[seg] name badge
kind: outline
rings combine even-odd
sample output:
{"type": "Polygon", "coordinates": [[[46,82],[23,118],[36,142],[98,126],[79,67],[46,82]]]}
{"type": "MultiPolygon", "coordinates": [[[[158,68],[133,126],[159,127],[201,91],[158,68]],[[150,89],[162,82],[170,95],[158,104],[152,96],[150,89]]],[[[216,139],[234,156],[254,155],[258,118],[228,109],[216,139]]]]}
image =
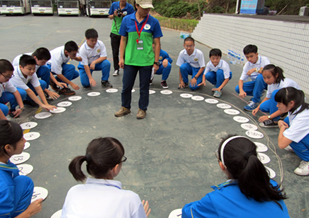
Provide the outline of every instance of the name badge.
{"type": "Polygon", "coordinates": [[[143,50],[143,41],[141,40],[137,40],[137,50],[143,50]]]}

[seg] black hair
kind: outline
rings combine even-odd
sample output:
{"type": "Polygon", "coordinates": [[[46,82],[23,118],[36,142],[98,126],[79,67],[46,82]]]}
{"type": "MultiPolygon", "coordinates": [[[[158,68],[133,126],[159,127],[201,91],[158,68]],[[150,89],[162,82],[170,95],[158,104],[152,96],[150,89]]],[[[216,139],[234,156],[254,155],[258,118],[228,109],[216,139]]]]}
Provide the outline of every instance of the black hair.
{"type": "Polygon", "coordinates": [[[19,62],[19,66],[20,64],[23,68],[24,67],[28,65],[36,65],[36,61],[33,56],[25,55],[25,54],[21,56],[19,62]]]}
{"type": "Polygon", "coordinates": [[[248,44],[250,45],[245,46],[243,50],[243,52],[246,56],[247,55],[250,53],[257,53],[258,51],[258,49],[256,45],[248,44]]]}
{"type": "Polygon", "coordinates": [[[51,56],[49,50],[47,48],[41,47],[37,49],[32,53],[32,56],[37,58],[39,60],[50,60],[51,56]]]}
{"type": "Polygon", "coordinates": [[[276,85],[277,84],[278,84],[282,81],[284,81],[285,77],[283,74],[283,69],[279,67],[272,64],[269,64],[267,65],[263,68],[262,73],[267,70],[268,72],[269,70],[276,79],[276,85]],[[278,73],[278,77],[276,78],[276,77],[278,73]]]}
{"type": "Polygon", "coordinates": [[[195,42],[194,38],[193,38],[190,36],[189,36],[184,39],[184,43],[187,41],[192,41],[194,44],[195,42]]]}
{"type": "Polygon", "coordinates": [[[64,48],[67,52],[78,51],[78,44],[77,46],[76,42],[72,41],[68,41],[67,43],[66,41],[64,48]]]}
{"type": "Polygon", "coordinates": [[[16,123],[12,121],[4,120],[0,120],[0,156],[1,156],[6,153],[5,149],[5,145],[9,144],[15,148],[13,149],[16,149],[16,145],[23,137],[23,131],[19,124],[16,123]]]}
{"type": "Polygon", "coordinates": [[[299,107],[301,106],[300,110],[295,113],[295,115],[302,112],[304,110],[309,108],[309,104],[305,102],[305,96],[304,92],[293,87],[286,87],[288,88],[283,88],[278,91],[275,96],[275,101],[278,102],[282,103],[286,106],[288,106],[289,102],[294,101],[294,107],[289,111],[292,113],[299,107]]]}
{"type": "Polygon", "coordinates": [[[85,37],[88,39],[93,38],[98,38],[98,33],[95,29],[91,28],[92,29],[87,29],[85,33],[85,37]]]}
{"type": "Polygon", "coordinates": [[[211,49],[209,53],[209,57],[213,56],[217,56],[222,57],[222,53],[220,49],[214,48],[215,49],[211,49]]]}
{"type": "Polygon", "coordinates": [[[113,169],[116,165],[121,163],[125,152],[123,147],[121,143],[117,139],[110,137],[103,137],[105,138],[100,137],[92,140],[88,145],[86,151],[86,155],[82,156],[78,156],[73,159],[69,165],[69,170],[73,176],[77,181],[82,181],[86,179],[86,177],[81,168],[84,161],[88,162],[87,163],[87,172],[92,176],[99,179],[106,178],[109,170],[113,169]]]}
{"type": "MultiPolygon", "coordinates": [[[[273,201],[277,203],[282,210],[282,206],[277,202],[280,200],[286,199],[286,196],[282,189],[281,191],[278,186],[275,187],[270,184],[270,179],[265,167],[257,157],[256,146],[252,141],[244,137],[242,137],[233,139],[227,143],[224,149],[223,156],[225,165],[231,177],[236,180],[241,191],[248,199],[252,198],[259,202],[269,201],[273,201]]],[[[223,139],[218,148],[219,160],[221,160],[221,147],[224,142],[231,137],[236,135],[230,135],[223,139]]]]}
{"type": "Polygon", "coordinates": [[[11,61],[9,61],[5,59],[0,59],[0,74],[2,74],[8,71],[14,71],[14,68],[10,62],[11,61]]]}

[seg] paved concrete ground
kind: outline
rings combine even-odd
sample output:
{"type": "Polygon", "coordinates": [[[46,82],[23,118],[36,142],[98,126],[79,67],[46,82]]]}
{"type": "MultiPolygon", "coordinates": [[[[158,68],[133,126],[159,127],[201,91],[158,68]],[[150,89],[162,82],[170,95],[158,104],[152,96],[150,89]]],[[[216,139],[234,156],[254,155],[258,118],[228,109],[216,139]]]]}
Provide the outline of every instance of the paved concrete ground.
{"type": "MultiPolygon", "coordinates": [[[[149,200],[152,210],[150,218],[165,218],[173,210],[193,201],[198,200],[211,190],[210,186],[224,182],[226,178],[218,166],[214,153],[218,146],[221,137],[229,133],[245,135],[245,131],[233,120],[233,116],[226,114],[215,106],[202,101],[180,98],[180,93],[189,93],[211,99],[211,83],[194,92],[188,90],[178,91],[178,69],[175,63],[179,52],[182,48],[183,40],[179,38],[179,32],[167,29],[163,29],[164,36],[161,40],[162,48],[167,51],[174,60],[171,74],[167,82],[174,94],[168,95],[161,95],[160,76],[155,76],[155,81],[151,88],[157,92],[150,96],[150,103],[147,113],[147,117],[143,120],[137,120],[135,116],[137,112],[139,95],[138,78],[136,83],[132,101],[132,114],[121,118],[115,118],[113,114],[118,110],[121,104],[120,95],[122,84],[122,70],[119,77],[110,77],[111,82],[118,91],[114,94],[108,93],[99,85],[91,89],[80,88],[76,93],[84,98],[74,103],[64,113],[56,114],[46,120],[38,120],[34,118],[37,108],[28,108],[16,122],[36,121],[39,125],[30,131],[40,132],[41,138],[30,142],[32,146],[26,151],[31,154],[31,158],[26,163],[33,165],[34,169],[30,175],[36,186],[43,186],[49,190],[49,195],[43,204],[42,212],[34,217],[48,217],[61,208],[68,189],[77,183],[68,171],[67,166],[73,157],[84,154],[88,142],[92,139],[99,136],[111,136],[120,140],[125,148],[128,160],[123,166],[122,172],[116,179],[121,181],[125,189],[129,189],[139,194],[141,199],[149,200]],[[86,96],[89,91],[99,91],[101,95],[97,97],[86,96]]],[[[0,58],[5,58],[12,61],[15,56],[24,52],[32,52],[38,47],[44,46],[50,49],[63,45],[66,41],[73,40],[80,44],[84,41],[84,30],[92,27],[98,30],[100,39],[106,44],[108,58],[112,63],[110,42],[109,35],[112,21],[106,19],[79,17],[37,16],[28,15],[10,17],[0,16],[0,38],[2,43],[0,51],[0,58]]],[[[266,136],[262,139],[252,140],[269,145],[269,149],[266,153],[272,160],[267,166],[275,170],[277,174],[275,180],[279,182],[284,175],[284,180],[283,185],[289,198],[286,202],[291,217],[308,217],[307,202],[308,188],[307,177],[300,177],[294,174],[293,170],[298,166],[300,160],[296,155],[276,149],[277,129],[258,129],[266,136]],[[283,162],[283,175],[280,170],[280,157],[283,162]]],[[[251,123],[257,124],[257,117],[253,117],[248,113],[242,111],[245,101],[237,97],[234,90],[240,76],[241,66],[232,65],[233,78],[224,90],[220,102],[226,102],[240,111],[240,115],[248,117],[251,123]]],[[[196,47],[203,51],[207,62],[209,48],[196,42],[196,47]]],[[[94,72],[97,83],[100,79],[100,72],[94,72]]],[[[55,104],[67,98],[62,97],[51,104],[55,104]]],[[[80,80],[76,79],[76,83],[80,86],[80,80]]],[[[78,62],[72,62],[76,67],[78,62]]]]}

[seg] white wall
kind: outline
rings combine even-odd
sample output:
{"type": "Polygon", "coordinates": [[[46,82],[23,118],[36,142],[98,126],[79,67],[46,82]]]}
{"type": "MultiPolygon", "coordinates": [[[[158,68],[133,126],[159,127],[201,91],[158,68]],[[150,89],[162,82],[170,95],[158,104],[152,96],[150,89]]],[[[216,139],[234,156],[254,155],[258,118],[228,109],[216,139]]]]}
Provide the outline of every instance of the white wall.
{"type": "Polygon", "coordinates": [[[309,23],[301,23],[281,21],[258,19],[244,17],[228,16],[224,15],[204,14],[201,20],[193,32],[192,37],[198,41],[213,48],[217,48],[221,49],[223,53],[227,54],[228,49],[242,53],[242,49],[248,44],[254,44],[258,46],[258,53],[269,58],[271,63],[281,67],[284,71],[285,76],[294,80],[298,83],[307,95],[309,92],[309,23]]]}

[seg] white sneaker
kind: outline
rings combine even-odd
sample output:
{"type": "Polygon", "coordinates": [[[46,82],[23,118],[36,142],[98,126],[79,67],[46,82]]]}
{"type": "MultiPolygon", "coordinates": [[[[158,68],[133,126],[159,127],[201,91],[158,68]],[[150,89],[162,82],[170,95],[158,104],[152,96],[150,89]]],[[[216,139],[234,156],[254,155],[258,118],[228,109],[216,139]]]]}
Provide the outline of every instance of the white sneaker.
{"type": "Polygon", "coordinates": [[[303,176],[309,175],[309,162],[303,161],[301,161],[299,166],[294,171],[294,173],[298,175],[303,176]]]}
{"type": "Polygon", "coordinates": [[[290,152],[294,152],[293,148],[289,145],[285,148],[283,149],[290,152]]]}
{"type": "Polygon", "coordinates": [[[113,74],[114,78],[115,77],[119,75],[119,70],[115,70],[113,74]]]}

